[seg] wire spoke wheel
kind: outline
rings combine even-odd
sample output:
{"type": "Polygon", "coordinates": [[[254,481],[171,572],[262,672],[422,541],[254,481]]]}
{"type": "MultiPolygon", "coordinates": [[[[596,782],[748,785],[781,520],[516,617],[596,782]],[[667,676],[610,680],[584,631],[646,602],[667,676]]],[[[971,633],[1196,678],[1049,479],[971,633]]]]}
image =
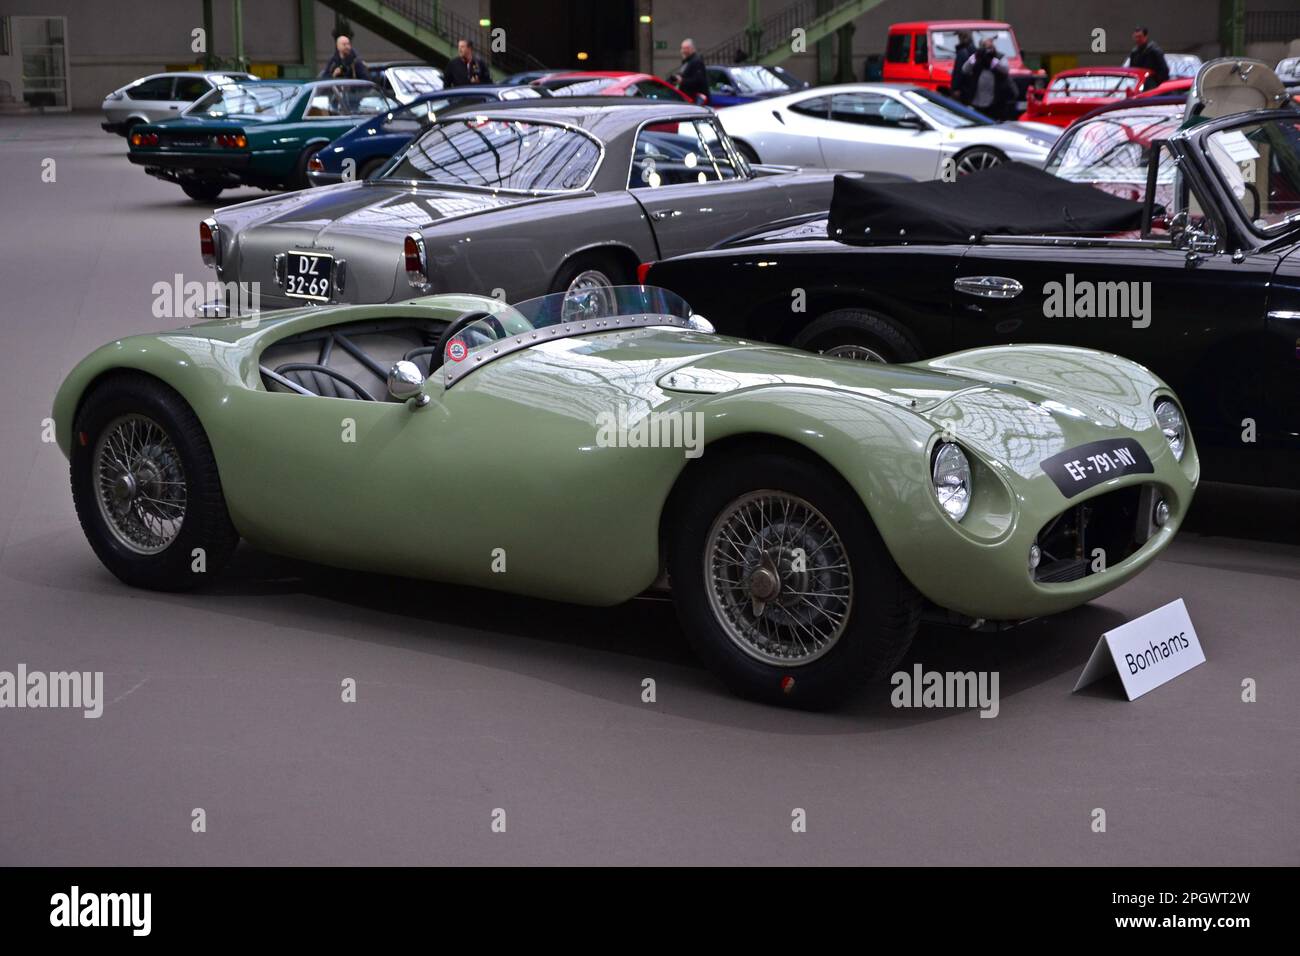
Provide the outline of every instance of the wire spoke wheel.
{"type": "Polygon", "coordinates": [[[840,537],[825,516],[804,499],[782,491],[764,490],[749,493],[729,503],[714,521],[706,539],[704,567],[706,589],[712,611],[730,639],[748,655],[765,663],[788,667],[807,664],[826,654],[844,633],[852,610],[853,580],[847,551],[840,537]]]}
{"type": "Polygon", "coordinates": [[[139,555],[155,554],[167,548],[179,534],[185,518],[187,503],[187,483],[179,452],[167,432],[152,419],[140,414],[127,414],[114,419],[100,434],[93,451],[92,478],[96,501],[105,523],[118,542],[139,555]]]}

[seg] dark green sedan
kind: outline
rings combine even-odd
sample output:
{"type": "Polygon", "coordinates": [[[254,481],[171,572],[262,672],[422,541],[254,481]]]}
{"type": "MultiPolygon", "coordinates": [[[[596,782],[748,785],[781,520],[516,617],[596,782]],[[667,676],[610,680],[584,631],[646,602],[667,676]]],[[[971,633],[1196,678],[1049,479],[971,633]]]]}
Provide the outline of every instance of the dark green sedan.
{"type": "Polygon", "coordinates": [[[215,89],[177,118],[135,127],[130,137],[130,161],[145,168],[150,175],[178,184],[191,199],[211,202],[225,189],[248,186],[271,190],[308,187],[307,166],[317,151],[365,118],[396,106],[372,82],[357,80],[326,80],[307,82],[273,80],[240,82],[215,89]]]}

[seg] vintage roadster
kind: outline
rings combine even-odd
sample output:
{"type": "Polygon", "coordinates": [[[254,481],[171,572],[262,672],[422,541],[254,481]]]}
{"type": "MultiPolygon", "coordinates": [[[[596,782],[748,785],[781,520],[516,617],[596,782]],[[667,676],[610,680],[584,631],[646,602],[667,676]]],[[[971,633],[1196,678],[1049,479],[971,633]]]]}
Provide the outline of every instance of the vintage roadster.
{"type": "Polygon", "coordinates": [[[808,708],[826,706],[897,664],[926,609],[971,626],[1051,614],[1083,604],[1131,579],[1171,541],[1198,482],[1198,458],[1176,396],[1151,372],[1115,356],[1070,347],[987,348],[906,365],[856,363],[718,335],[671,292],[635,286],[552,294],[511,307],[490,298],[443,294],[396,304],[286,310],[117,340],[76,365],[54,399],[57,438],[70,463],[72,498],[89,543],[106,567],[127,584],[155,589],[189,589],[221,571],[241,538],[261,549],[338,566],[593,605],[613,605],[666,580],[696,652],[737,693],[808,708]]]}

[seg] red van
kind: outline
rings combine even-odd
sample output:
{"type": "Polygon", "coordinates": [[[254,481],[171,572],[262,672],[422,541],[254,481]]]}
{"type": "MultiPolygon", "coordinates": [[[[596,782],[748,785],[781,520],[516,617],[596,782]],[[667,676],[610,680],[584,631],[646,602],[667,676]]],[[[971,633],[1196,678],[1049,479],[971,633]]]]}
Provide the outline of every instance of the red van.
{"type": "Polygon", "coordinates": [[[1011,78],[1018,92],[1017,111],[1026,110],[1027,92],[1030,87],[1043,88],[1046,84],[1046,73],[1042,70],[1032,71],[1025,67],[1018,43],[1009,23],[983,20],[929,20],[893,24],[889,29],[883,72],[883,81],[913,84],[935,90],[947,96],[950,92],[958,31],[970,31],[976,46],[987,37],[992,37],[1000,55],[1008,60],[1011,78]]]}

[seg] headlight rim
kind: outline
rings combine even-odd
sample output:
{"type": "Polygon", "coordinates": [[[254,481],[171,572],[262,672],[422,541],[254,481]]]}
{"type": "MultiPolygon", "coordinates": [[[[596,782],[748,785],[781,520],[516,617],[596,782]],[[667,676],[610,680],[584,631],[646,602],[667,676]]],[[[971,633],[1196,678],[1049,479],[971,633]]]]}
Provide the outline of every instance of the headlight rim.
{"type": "Polygon", "coordinates": [[[1157,426],[1161,431],[1176,461],[1181,463],[1185,457],[1189,443],[1189,434],[1184,413],[1179,403],[1169,395],[1160,395],[1153,401],[1153,414],[1157,426]],[[1161,414],[1162,407],[1172,409],[1176,422],[1175,430],[1177,435],[1171,436],[1166,423],[1161,414]]]}
{"type": "Polygon", "coordinates": [[[973,493],[973,469],[970,456],[958,442],[941,439],[934,444],[930,458],[931,488],[937,506],[949,519],[959,524],[969,514],[973,493]],[[960,457],[961,465],[964,469],[964,494],[960,499],[960,511],[954,511],[947,503],[955,500],[952,496],[945,500],[941,497],[938,473],[941,457],[950,450],[960,457]]]}

